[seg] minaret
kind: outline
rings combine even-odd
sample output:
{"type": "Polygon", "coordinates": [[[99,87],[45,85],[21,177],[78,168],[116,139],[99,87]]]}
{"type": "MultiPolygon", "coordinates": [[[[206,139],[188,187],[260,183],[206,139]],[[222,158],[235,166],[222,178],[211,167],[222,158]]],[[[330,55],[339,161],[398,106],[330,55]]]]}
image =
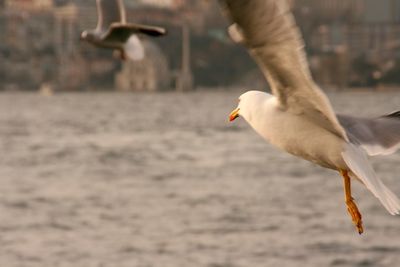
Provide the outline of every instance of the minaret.
{"type": "Polygon", "coordinates": [[[179,74],[178,75],[176,83],[176,90],[179,91],[188,91],[193,89],[193,81],[190,60],[190,31],[188,26],[185,22],[182,27],[182,57],[181,70],[179,74]]]}

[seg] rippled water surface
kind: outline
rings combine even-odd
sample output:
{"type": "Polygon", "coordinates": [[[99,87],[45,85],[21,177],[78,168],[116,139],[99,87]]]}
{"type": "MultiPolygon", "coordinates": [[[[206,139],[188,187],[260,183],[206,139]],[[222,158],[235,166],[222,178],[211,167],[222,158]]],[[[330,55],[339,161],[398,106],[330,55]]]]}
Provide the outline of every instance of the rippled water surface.
{"type": "MultiPolygon", "coordinates": [[[[352,225],[343,200],[342,180],[337,173],[320,168],[276,150],[261,139],[241,119],[232,124],[227,122],[227,115],[236,104],[239,92],[199,92],[188,94],[114,94],[110,93],[90,94],[62,94],[51,97],[44,97],[34,94],[0,94],[0,265],[10,267],[18,266],[131,267],[189,267],[340,266],[400,266],[400,218],[389,215],[376,199],[359,182],[353,185],[354,195],[363,214],[366,233],[359,237],[352,225]]],[[[400,109],[400,93],[337,93],[329,95],[336,110],[357,115],[379,115],[400,109]]],[[[388,157],[373,159],[373,165],[388,186],[400,196],[400,153],[388,157]]]]}

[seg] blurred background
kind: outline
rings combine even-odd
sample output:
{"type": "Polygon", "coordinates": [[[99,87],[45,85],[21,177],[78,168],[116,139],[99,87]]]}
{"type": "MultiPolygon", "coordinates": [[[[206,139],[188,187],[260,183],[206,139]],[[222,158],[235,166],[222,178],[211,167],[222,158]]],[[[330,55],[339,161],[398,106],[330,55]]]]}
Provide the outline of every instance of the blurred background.
{"type": "MultiPolygon", "coordinates": [[[[125,0],[129,21],[154,24],[167,27],[170,34],[166,37],[147,41],[148,58],[140,65],[129,62],[121,62],[111,56],[111,52],[95,49],[89,45],[78,41],[80,32],[84,29],[95,28],[97,18],[94,0],[0,0],[0,73],[1,77],[0,86],[1,90],[38,90],[42,86],[51,84],[55,90],[117,90],[130,91],[187,90],[202,87],[229,87],[238,85],[265,86],[263,79],[256,67],[243,48],[232,43],[226,33],[227,23],[221,14],[217,1],[149,0],[125,0]],[[194,84],[180,89],[177,82],[183,76],[190,76],[194,84]]],[[[318,83],[324,87],[342,89],[350,87],[395,87],[400,81],[399,71],[400,21],[400,0],[351,0],[347,1],[335,0],[323,1],[297,0],[291,2],[296,18],[302,29],[313,74],[318,83]]]]}
{"type": "MultiPolygon", "coordinates": [[[[141,63],[116,60],[111,51],[98,49],[79,41],[80,31],[96,27],[96,0],[0,0],[0,266],[15,267],[189,267],[301,267],[396,267],[400,261],[400,219],[390,215],[364,186],[353,182],[353,195],[363,215],[365,234],[359,236],[353,227],[343,199],[342,179],[338,173],[321,168],[277,150],[264,141],[241,119],[229,124],[227,116],[237,104],[238,95],[249,89],[265,89],[267,85],[256,65],[240,45],[233,44],[226,34],[228,24],[215,0],[125,0],[129,21],[165,26],[170,33],[166,37],[144,40],[147,56],[141,63]]],[[[307,52],[314,77],[328,95],[336,112],[361,116],[380,116],[400,109],[400,0],[294,0],[291,4],[305,39],[307,52]]],[[[378,174],[395,193],[400,196],[400,152],[371,161],[378,174]]]]}

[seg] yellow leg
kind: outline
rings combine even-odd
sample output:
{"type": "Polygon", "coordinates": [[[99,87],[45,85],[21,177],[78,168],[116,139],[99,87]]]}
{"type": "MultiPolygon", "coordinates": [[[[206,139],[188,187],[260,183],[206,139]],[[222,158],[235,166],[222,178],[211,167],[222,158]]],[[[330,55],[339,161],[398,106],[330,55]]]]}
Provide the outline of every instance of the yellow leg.
{"type": "Polygon", "coordinates": [[[340,170],[340,172],[344,179],[345,200],[348,210],[348,211],[352,218],[353,223],[356,227],[358,231],[359,235],[363,233],[362,217],[354,200],[352,197],[351,192],[351,183],[350,178],[348,174],[348,171],[344,170],[340,170]]]}

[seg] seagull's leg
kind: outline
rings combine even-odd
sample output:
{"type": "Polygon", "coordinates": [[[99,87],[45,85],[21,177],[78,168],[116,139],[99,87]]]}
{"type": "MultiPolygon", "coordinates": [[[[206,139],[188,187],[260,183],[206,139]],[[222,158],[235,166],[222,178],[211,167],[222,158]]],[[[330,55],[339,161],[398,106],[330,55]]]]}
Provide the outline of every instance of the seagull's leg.
{"type": "Polygon", "coordinates": [[[127,57],[125,52],[124,49],[116,49],[113,51],[113,55],[114,57],[125,61],[126,59],[127,61],[127,57]]]}
{"type": "Polygon", "coordinates": [[[344,180],[345,200],[348,210],[348,211],[352,218],[352,220],[358,231],[361,235],[363,232],[362,217],[354,200],[351,194],[351,184],[350,177],[347,170],[340,170],[341,175],[342,175],[344,180]]]}
{"type": "Polygon", "coordinates": [[[127,56],[124,49],[120,49],[119,52],[120,50],[120,56],[121,60],[125,61],[126,59],[127,61],[127,56]]]}

